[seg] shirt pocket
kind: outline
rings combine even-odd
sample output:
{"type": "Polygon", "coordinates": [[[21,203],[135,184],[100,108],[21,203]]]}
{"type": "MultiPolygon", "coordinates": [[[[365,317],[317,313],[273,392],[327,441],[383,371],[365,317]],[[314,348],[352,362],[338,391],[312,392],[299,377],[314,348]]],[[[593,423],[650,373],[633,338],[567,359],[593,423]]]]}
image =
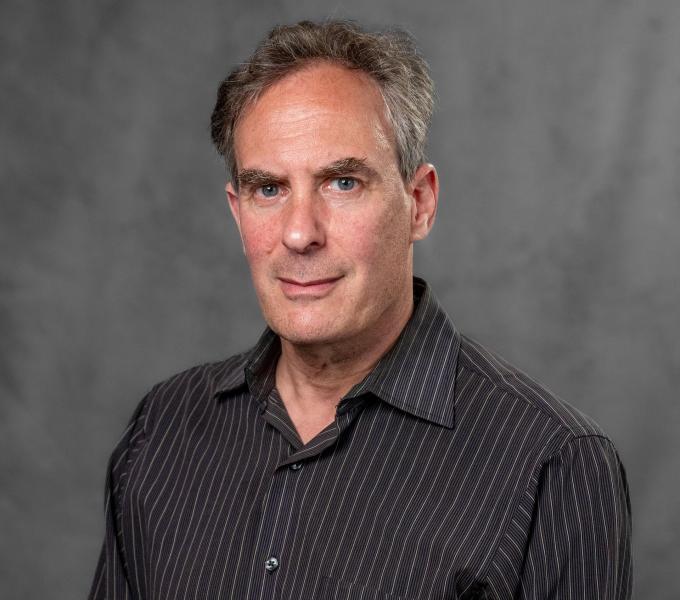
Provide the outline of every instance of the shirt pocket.
{"type": "Polygon", "coordinates": [[[323,577],[320,582],[314,596],[314,600],[422,600],[417,598],[409,596],[398,596],[387,593],[382,590],[368,587],[360,584],[333,579],[329,577],[323,577]]]}

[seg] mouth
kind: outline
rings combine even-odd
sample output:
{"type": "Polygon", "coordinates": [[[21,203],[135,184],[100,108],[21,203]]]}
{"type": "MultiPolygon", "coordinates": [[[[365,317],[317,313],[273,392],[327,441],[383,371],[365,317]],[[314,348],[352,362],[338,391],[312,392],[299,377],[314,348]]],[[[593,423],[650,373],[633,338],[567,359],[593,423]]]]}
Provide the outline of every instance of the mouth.
{"type": "Polygon", "coordinates": [[[319,298],[324,296],[331,292],[341,277],[333,277],[302,281],[283,277],[278,277],[283,294],[290,299],[303,298],[319,298]]]}

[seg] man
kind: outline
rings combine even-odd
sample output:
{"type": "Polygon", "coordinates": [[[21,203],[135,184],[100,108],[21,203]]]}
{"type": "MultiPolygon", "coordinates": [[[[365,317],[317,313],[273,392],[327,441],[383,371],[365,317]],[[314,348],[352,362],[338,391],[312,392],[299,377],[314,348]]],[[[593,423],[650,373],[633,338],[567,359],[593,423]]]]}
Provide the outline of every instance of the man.
{"type": "Polygon", "coordinates": [[[613,446],[596,424],[454,328],[424,280],[413,279],[412,244],[428,235],[435,218],[438,190],[436,171],[422,155],[434,94],[427,68],[406,34],[369,34],[346,22],[302,23],[273,30],[251,58],[222,82],[212,120],[213,141],[226,158],[232,178],[225,188],[268,328],[252,350],[221,362],[193,368],[155,386],[143,400],[112,457],[107,482],[106,537],[90,598],[382,599],[427,598],[628,598],[631,588],[629,503],[623,470],[613,446]]]}

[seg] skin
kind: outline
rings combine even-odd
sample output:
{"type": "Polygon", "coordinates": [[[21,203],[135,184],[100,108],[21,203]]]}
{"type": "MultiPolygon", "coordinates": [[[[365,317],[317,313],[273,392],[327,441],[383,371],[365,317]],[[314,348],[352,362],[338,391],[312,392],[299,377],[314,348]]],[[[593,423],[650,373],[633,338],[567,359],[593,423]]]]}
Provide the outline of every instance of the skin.
{"type": "Polygon", "coordinates": [[[412,313],[413,243],[429,234],[436,212],[438,185],[435,167],[423,163],[411,181],[405,182],[400,175],[391,127],[386,119],[384,102],[374,81],[362,73],[322,61],[287,76],[268,89],[242,116],[235,129],[234,144],[239,184],[228,183],[226,188],[229,204],[240,233],[256,291],[266,322],[281,338],[282,353],[277,366],[276,385],[302,441],[306,443],[335,418],[335,407],[343,395],[369,372],[397,338],[412,313]]]}

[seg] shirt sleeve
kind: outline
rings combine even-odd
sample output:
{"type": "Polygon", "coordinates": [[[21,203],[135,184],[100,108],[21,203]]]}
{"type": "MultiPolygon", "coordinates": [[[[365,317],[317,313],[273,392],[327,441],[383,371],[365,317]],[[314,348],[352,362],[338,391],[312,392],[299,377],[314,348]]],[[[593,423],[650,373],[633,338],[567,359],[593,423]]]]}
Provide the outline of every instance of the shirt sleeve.
{"type": "Polygon", "coordinates": [[[520,575],[519,598],[529,600],[544,600],[569,598],[595,600],[621,600],[630,598],[632,592],[631,537],[631,510],[625,472],[615,449],[609,439],[595,435],[574,438],[560,449],[543,467],[540,478],[528,546],[522,571],[520,575]]]}
{"type": "Polygon", "coordinates": [[[108,464],[105,493],[105,536],[88,600],[130,600],[137,597],[133,594],[120,526],[121,507],[120,502],[134,457],[139,453],[144,439],[147,397],[141,402],[111,456],[108,464]]]}

